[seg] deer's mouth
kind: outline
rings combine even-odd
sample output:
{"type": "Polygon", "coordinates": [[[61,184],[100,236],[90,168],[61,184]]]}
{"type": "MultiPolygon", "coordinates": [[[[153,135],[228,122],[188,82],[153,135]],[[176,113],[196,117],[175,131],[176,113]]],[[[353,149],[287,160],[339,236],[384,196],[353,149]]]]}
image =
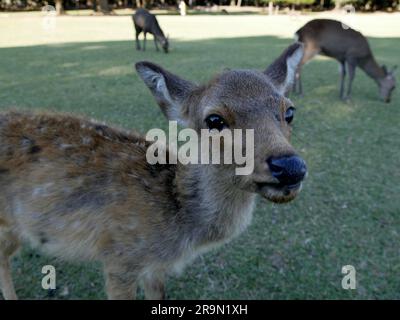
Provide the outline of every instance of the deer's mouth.
{"type": "Polygon", "coordinates": [[[257,193],[258,193],[265,198],[273,202],[278,203],[283,203],[288,202],[294,199],[301,190],[302,182],[297,182],[299,183],[289,185],[280,183],[256,183],[257,189],[257,193]]]}

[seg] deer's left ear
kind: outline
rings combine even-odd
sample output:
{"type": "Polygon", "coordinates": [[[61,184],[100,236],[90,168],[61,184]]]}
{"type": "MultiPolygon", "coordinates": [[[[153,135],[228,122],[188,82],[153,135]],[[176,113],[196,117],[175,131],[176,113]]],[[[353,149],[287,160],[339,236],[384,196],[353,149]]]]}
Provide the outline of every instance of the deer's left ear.
{"type": "Polygon", "coordinates": [[[157,65],[149,62],[144,61],[136,63],[135,67],[139,75],[154,96],[165,116],[170,120],[177,121],[184,125],[186,124],[185,111],[183,107],[184,103],[196,86],[192,83],[177,76],[157,65]]]}
{"type": "Polygon", "coordinates": [[[284,94],[288,91],[294,80],[295,74],[298,67],[303,57],[304,51],[304,46],[301,42],[296,42],[288,47],[264,72],[271,80],[280,93],[284,94]]]}
{"type": "Polygon", "coordinates": [[[391,69],[390,73],[393,75],[397,68],[397,65],[396,65],[391,69]]]}

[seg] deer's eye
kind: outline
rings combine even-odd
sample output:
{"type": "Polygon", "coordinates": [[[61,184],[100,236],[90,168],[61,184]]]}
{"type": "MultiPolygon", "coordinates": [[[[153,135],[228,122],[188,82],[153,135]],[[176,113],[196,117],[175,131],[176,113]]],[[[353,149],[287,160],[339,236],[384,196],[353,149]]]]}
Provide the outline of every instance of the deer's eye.
{"type": "Polygon", "coordinates": [[[295,109],[294,107],[290,107],[286,110],[285,115],[285,120],[288,124],[291,123],[294,117],[295,109]]]}
{"type": "Polygon", "coordinates": [[[224,119],[220,116],[215,114],[210,114],[205,120],[205,121],[207,125],[210,130],[215,129],[219,130],[217,131],[221,131],[226,128],[227,128],[227,125],[224,119]]]}

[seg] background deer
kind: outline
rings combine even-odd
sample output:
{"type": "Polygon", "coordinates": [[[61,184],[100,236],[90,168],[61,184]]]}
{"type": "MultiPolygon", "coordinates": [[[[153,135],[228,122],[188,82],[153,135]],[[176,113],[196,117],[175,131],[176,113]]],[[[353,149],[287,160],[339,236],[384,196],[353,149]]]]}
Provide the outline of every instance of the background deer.
{"type": "Polygon", "coordinates": [[[6,112],[0,115],[0,283],[5,299],[16,299],[16,294],[12,283],[9,259],[24,240],[46,253],[70,260],[94,260],[103,262],[108,298],[113,299],[129,299],[135,297],[137,283],[142,282],[147,299],[159,299],[164,297],[164,278],[167,273],[178,270],[197,255],[238,235],[250,223],[256,193],[276,203],[291,201],[299,193],[306,170],[305,162],[298,156],[289,142],[290,124],[293,118],[293,103],[282,95],[291,83],[290,79],[302,56],[303,50],[301,44],[293,44],[264,72],[248,70],[232,70],[223,72],[205,85],[197,85],[181,78],[152,63],[140,62],[136,64],[137,71],[156,99],[164,114],[171,120],[177,120],[200,133],[201,129],[228,130],[254,128],[255,162],[253,173],[247,176],[235,176],[235,164],[212,165],[150,164],[146,161],[146,152],[150,144],[137,134],[111,128],[106,125],[70,116],[45,113],[6,112]]]}
{"type": "Polygon", "coordinates": [[[316,55],[321,54],[334,58],[339,61],[341,68],[340,98],[345,99],[350,98],[352,85],[355,74],[355,70],[357,66],[364,70],[368,76],[375,80],[379,88],[380,97],[386,102],[390,102],[392,92],[394,90],[396,81],[393,73],[396,67],[389,71],[383,66],[378,65],[373,55],[367,40],[362,34],[344,25],[339,21],[324,19],[316,19],[307,23],[295,33],[296,39],[305,45],[305,52],[302,60],[297,72],[293,90],[298,93],[302,94],[302,86],[300,73],[301,67],[316,55]],[[346,95],[344,91],[346,71],[348,72],[348,85],[346,95]]]}
{"type": "Polygon", "coordinates": [[[152,14],[145,9],[139,8],[132,17],[136,33],[136,44],[137,50],[141,49],[140,47],[139,36],[142,30],[144,34],[143,47],[143,51],[145,51],[146,45],[146,36],[148,32],[154,36],[154,42],[157,52],[159,50],[157,43],[159,41],[165,53],[168,53],[169,44],[168,40],[165,36],[159,25],[155,15],[152,14]]]}

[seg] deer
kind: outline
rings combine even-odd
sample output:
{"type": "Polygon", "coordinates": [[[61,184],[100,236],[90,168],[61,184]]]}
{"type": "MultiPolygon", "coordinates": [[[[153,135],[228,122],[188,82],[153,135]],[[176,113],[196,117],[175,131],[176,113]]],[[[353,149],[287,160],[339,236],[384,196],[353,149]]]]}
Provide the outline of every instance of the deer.
{"type": "Polygon", "coordinates": [[[167,118],[199,133],[203,130],[216,132],[247,128],[254,129],[254,169],[249,175],[235,175],[236,163],[208,164],[157,163],[150,165],[145,156],[152,143],[139,134],[82,117],[63,113],[11,110],[0,113],[0,283],[3,296],[7,299],[17,299],[11,276],[10,259],[24,242],[46,254],[70,261],[99,261],[103,266],[107,299],[135,299],[138,286],[143,286],[146,299],[165,299],[165,282],[168,275],[180,271],[197,256],[226,243],[244,231],[251,221],[256,195],[275,203],[285,203],[297,198],[308,170],[306,164],[290,143],[291,123],[294,117],[294,105],[284,93],[291,84],[293,76],[303,54],[303,46],[297,43],[290,46],[265,71],[251,70],[224,70],[203,86],[182,78],[158,65],[144,61],[136,63],[136,70],[167,118]]]}
{"type": "Polygon", "coordinates": [[[310,60],[319,54],[327,56],[336,59],[340,64],[340,98],[343,100],[349,100],[351,96],[352,86],[355,74],[356,66],[360,68],[378,84],[380,97],[384,102],[389,103],[391,99],[391,95],[396,85],[396,80],[394,74],[397,65],[389,72],[385,65],[379,66],[375,59],[370,47],[368,41],[361,33],[338,21],[327,19],[314,19],[307,23],[295,33],[295,40],[304,43],[304,55],[296,74],[293,89],[294,93],[303,94],[301,79],[301,67],[310,60]],[[345,79],[348,72],[348,83],[346,93],[345,90],[345,79]]]}
{"type": "Polygon", "coordinates": [[[164,34],[157,21],[156,16],[152,14],[148,11],[146,9],[140,8],[132,16],[133,21],[136,33],[136,49],[141,50],[139,39],[140,32],[144,33],[143,47],[143,51],[145,51],[146,45],[146,36],[148,32],[154,36],[154,43],[157,51],[159,51],[157,42],[160,43],[165,53],[168,53],[169,47],[169,43],[168,39],[164,34]]]}

